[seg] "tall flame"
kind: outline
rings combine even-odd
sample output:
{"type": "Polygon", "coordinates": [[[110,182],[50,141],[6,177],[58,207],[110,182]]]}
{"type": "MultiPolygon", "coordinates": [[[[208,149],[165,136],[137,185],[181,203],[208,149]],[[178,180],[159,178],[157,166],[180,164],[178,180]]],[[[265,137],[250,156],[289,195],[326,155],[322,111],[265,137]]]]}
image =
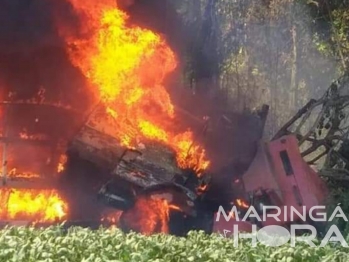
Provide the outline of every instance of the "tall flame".
{"type": "Polygon", "coordinates": [[[133,147],[143,138],[159,141],[170,146],[176,152],[178,165],[183,168],[195,168],[198,172],[207,168],[209,164],[205,157],[205,152],[202,147],[196,144],[191,131],[176,131],[172,123],[175,113],[174,106],[163,84],[166,76],[176,68],[177,64],[176,58],[173,52],[164,40],[157,33],[128,24],[128,15],[117,8],[115,1],[104,0],[95,2],[78,0],[70,0],[72,5],[81,18],[81,34],[77,37],[64,28],[60,28],[68,47],[68,53],[73,64],[79,68],[89,81],[98,98],[105,106],[107,114],[114,119],[118,126],[115,134],[124,146],[133,147]]]}

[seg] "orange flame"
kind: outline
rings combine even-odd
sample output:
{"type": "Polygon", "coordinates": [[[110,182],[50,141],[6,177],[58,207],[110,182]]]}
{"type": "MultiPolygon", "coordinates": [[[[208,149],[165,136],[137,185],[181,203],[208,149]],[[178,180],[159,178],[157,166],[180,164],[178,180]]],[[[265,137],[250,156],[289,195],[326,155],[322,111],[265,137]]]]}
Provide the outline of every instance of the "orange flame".
{"type": "Polygon", "coordinates": [[[67,216],[68,206],[66,204],[55,190],[47,190],[25,189],[11,189],[7,188],[5,189],[0,189],[0,219],[4,220],[8,219],[23,220],[27,220],[41,222],[52,222],[63,219],[67,216]]]}
{"type": "Polygon", "coordinates": [[[133,208],[129,210],[124,212],[122,219],[123,226],[132,230],[146,235],[150,235],[154,233],[169,233],[169,229],[168,225],[169,219],[169,210],[170,208],[167,201],[161,199],[139,198],[133,208]]]}
{"type": "Polygon", "coordinates": [[[23,130],[23,131],[19,133],[19,137],[22,139],[27,140],[47,140],[48,138],[48,136],[43,134],[41,134],[29,135],[26,130],[23,130]]]}
{"type": "MultiPolygon", "coordinates": [[[[139,232],[146,235],[150,235],[156,233],[169,233],[169,215],[171,210],[179,211],[183,211],[178,205],[169,204],[166,200],[158,198],[152,198],[142,197],[137,200],[133,208],[124,212],[122,219],[121,226],[125,227],[134,231],[139,232]]],[[[112,221],[114,220],[110,220],[113,216],[109,216],[109,218],[104,216],[103,220],[112,221]]],[[[119,221],[120,216],[117,216],[117,221],[119,221]]],[[[115,213],[114,216],[118,215],[118,213],[115,213]]]]}
{"type": "Polygon", "coordinates": [[[175,115],[175,111],[169,95],[163,84],[166,76],[176,68],[177,62],[174,53],[160,36],[151,31],[127,24],[128,20],[128,15],[118,9],[114,0],[102,0],[92,4],[88,1],[78,0],[70,0],[72,4],[82,21],[81,37],[74,36],[65,28],[59,28],[66,41],[69,55],[73,64],[79,68],[89,81],[98,98],[105,105],[106,113],[117,123],[118,127],[114,136],[120,139],[122,145],[132,148],[136,145],[140,138],[155,140],[168,145],[175,150],[178,165],[182,168],[194,168],[198,173],[208,167],[209,163],[206,159],[204,149],[194,142],[192,131],[180,132],[170,125],[175,115]]]}
{"type": "Polygon", "coordinates": [[[103,215],[101,219],[101,222],[105,222],[110,223],[116,225],[119,223],[119,220],[122,213],[122,211],[115,211],[114,209],[114,211],[108,214],[103,215]]]}
{"type": "Polygon", "coordinates": [[[203,184],[205,185],[200,185],[197,189],[198,192],[201,193],[199,192],[203,192],[207,191],[208,187],[208,184],[203,184]]]}
{"type": "Polygon", "coordinates": [[[64,171],[65,169],[65,165],[67,161],[67,157],[66,154],[62,154],[61,156],[60,154],[59,162],[57,166],[57,173],[60,173],[64,171]]]}
{"type": "Polygon", "coordinates": [[[241,199],[237,199],[236,202],[238,206],[245,208],[249,208],[249,206],[245,201],[241,199]]]}
{"type": "Polygon", "coordinates": [[[174,205],[170,205],[168,206],[170,210],[183,211],[179,206],[174,205]]]}
{"type": "Polygon", "coordinates": [[[19,178],[23,178],[27,179],[34,178],[40,178],[40,175],[36,173],[28,172],[17,172],[17,170],[18,169],[14,168],[9,171],[7,176],[12,179],[19,178]]]}

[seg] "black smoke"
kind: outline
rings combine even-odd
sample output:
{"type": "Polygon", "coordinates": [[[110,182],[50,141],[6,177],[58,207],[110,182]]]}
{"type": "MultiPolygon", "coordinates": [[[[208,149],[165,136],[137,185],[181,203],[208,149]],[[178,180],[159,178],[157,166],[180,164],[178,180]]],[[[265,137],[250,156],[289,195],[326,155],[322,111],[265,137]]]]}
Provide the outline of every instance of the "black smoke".
{"type": "Polygon", "coordinates": [[[45,89],[45,98],[50,101],[59,102],[71,105],[75,108],[83,109],[87,105],[88,99],[85,94],[84,89],[85,88],[84,79],[79,71],[72,66],[65,51],[64,41],[60,36],[55,23],[55,17],[57,14],[61,16],[73,26],[76,19],[69,4],[63,0],[59,1],[31,0],[0,0],[0,81],[3,94],[6,97],[9,92],[16,93],[16,99],[29,99],[34,97],[38,93],[40,89],[45,89]]]}

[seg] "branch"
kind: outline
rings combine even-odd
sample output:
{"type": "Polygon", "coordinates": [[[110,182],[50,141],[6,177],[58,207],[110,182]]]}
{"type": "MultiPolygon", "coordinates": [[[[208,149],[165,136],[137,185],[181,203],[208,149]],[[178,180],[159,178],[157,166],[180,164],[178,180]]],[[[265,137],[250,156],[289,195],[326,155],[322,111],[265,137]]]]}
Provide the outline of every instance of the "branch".
{"type": "Polygon", "coordinates": [[[349,181],[349,171],[344,169],[324,169],[326,170],[321,170],[319,173],[321,176],[334,179],[338,181],[349,181]]]}
{"type": "Polygon", "coordinates": [[[310,116],[312,111],[310,110],[309,109],[302,119],[300,123],[296,129],[295,132],[296,134],[300,134],[300,130],[303,125],[304,125],[306,121],[310,116]]]}
{"type": "Polygon", "coordinates": [[[326,140],[317,140],[319,141],[314,141],[314,142],[311,147],[310,147],[303,152],[301,154],[302,157],[304,157],[310,154],[319,148],[319,147],[324,146],[327,148],[331,147],[328,145],[326,140]]]}
{"type": "Polygon", "coordinates": [[[327,147],[326,150],[311,160],[307,162],[309,165],[314,165],[315,163],[329,152],[329,150],[327,147]]]}
{"type": "Polygon", "coordinates": [[[301,146],[313,132],[313,131],[319,124],[319,123],[323,117],[324,114],[327,108],[327,106],[323,106],[323,107],[315,122],[312,127],[312,128],[309,129],[309,130],[303,137],[299,142],[299,146],[301,146]]]}
{"type": "Polygon", "coordinates": [[[317,102],[315,99],[311,99],[306,105],[297,112],[297,114],[292,117],[276,134],[273,138],[272,140],[275,140],[283,136],[288,133],[288,128],[291,126],[300,118],[307,112],[311,109],[317,106],[317,102]]]}
{"type": "Polygon", "coordinates": [[[349,73],[346,73],[338,79],[332,83],[328,89],[322,97],[318,100],[312,99],[302,108],[276,133],[272,140],[277,139],[285,135],[290,133],[289,128],[298,120],[303,117],[299,125],[294,133],[298,134],[301,128],[310,116],[313,109],[319,105],[323,104],[323,108],[321,113],[318,118],[313,127],[303,138],[301,135],[297,136],[300,141],[300,145],[306,141],[312,132],[312,129],[317,126],[322,117],[324,111],[329,107],[334,107],[345,104],[343,108],[349,105],[349,95],[341,96],[339,94],[340,90],[348,83],[349,79],[349,73]],[[302,115],[306,114],[304,117],[302,115]]]}
{"type": "Polygon", "coordinates": [[[346,133],[341,136],[340,135],[336,135],[330,136],[320,140],[318,140],[311,138],[307,138],[306,140],[313,143],[313,145],[309,148],[301,153],[303,158],[311,153],[321,146],[325,146],[327,148],[333,148],[333,143],[331,142],[336,140],[339,141],[345,141],[346,139],[347,133],[346,133]]]}

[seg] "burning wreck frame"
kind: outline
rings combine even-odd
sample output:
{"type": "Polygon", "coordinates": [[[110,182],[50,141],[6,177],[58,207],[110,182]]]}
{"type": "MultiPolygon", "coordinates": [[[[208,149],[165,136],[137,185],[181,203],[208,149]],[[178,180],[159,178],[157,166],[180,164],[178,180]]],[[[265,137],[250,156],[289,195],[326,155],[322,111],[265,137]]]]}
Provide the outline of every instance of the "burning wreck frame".
{"type": "MultiPolygon", "coordinates": [[[[185,219],[190,225],[194,219],[201,219],[197,212],[197,206],[203,196],[198,191],[209,182],[208,175],[198,176],[194,170],[182,170],[176,164],[175,153],[172,149],[160,143],[144,139],[138,148],[126,148],[114,137],[107,133],[114,126],[110,126],[107,118],[99,116],[105,112],[103,106],[98,106],[90,115],[85,124],[76,135],[69,145],[68,150],[68,157],[84,159],[97,167],[101,167],[110,175],[105,184],[102,185],[98,193],[98,199],[106,205],[123,211],[118,225],[127,230],[134,230],[144,232],[150,231],[141,227],[148,223],[135,223],[131,226],[125,222],[131,213],[133,217],[140,217],[139,213],[148,205],[159,208],[158,213],[164,212],[161,220],[165,219],[167,224],[173,214],[178,217],[174,223],[183,224],[185,219]]],[[[170,226],[164,231],[173,232],[169,228],[177,226],[170,226]]],[[[178,233],[178,226],[174,230],[178,233]]],[[[192,227],[188,225],[186,230],[192,227]]],[[[69,172],[69,166],[66,171],[69,172]]]]}
{"type": "MultiPolygon", "coordinates": [[[[67,155],[68,163],[63,173],[77,172],[71,165],[79,166],[81,162],[74,162],[77,158],[88,161],[96,167],[97,172],[104,172],[108,174],[105,178],[105,182],[95,191],[88,191],[91,195],[97,194],[99,202],[115,209],[115,219],[111,222],[118,225],[125,231],[134,230],[147,234],[164,232],[182,235],[193,229],[203,229],[207,232],[217,231],[217,225],[213,225],[213,211],[206,208],[210,205],[205,199],[205,190],[203,195],[197,190],[203,185],[210,185],[206,175],[198,177],[194,170],[181,170],[176,164],[174,151],[160,144],[145,140],[136,148],[126,148],[120,145],[120,141],[108,134],[108,129],[112,128],[106,118],[100,118],[102,107],[97,107],[90,115],[88,119],[70,141],[67,148],[67,155]]],[[[39,139],[19,135],[18,140],[13,140],[6,136],[2,137],[4,145],[4,174],[7,174],[7,163],[6,159],[8,147],[18,141],[36,146],[45,146],[51,148],[51,152],[57,154],[57,140],[39,139]]],[[[260,175],[252,170],[260,170],[261,166],[258,162],[258,152],[256,158],[243,178],[245,190],[254,191],[249,186],[257,187],[256,182],[261,180],[255,178],[248,182],[249,175],[256,176],[260,175]]],[[[23,187],[37,188],[35,186],[50,188],[56,187],[52,180],[47,184],[41,182],[35,177],[32,183],[23,187]]],[[[294,161],[298,145],[291,139],[293,163],[303,163],[300,156],[294,161]]],[[[288,172],[290,163],[280,155],[286,174],[288,172]]],[[[8,117],[4,117],[4,134],[8,134],[8,117]]],[[[90,220],[82,218],[69,221],[83,224],[90,220]]],[[[57,163],[50,166],[52,174],[57,172],[57,163]]],[[[305,169],[304,174],[312,174],[313,179],[317,180],[316,176],[309,169],[305,169]]],[[[261,119],[261,127],[265,124],[266,112],[261,119]]],[[[60,204],[60,214],[64,214],[64,205],[60,204]]],[[[4,103],[6,108],[20,106],[4,103]]],[[[236,204],[243,210],[246,204],[240,203],[236,204]]],[[[94,222],[94,224],[103,224],[103,219],[94,222]]],[[[261,168],[266,171],[273,173],[267,168],[261,168]]],[[[272,145],[279,143],[277,139],[272,145]]],[[[7,175],[4,179],[7,183],[7,175]]],[[[71,184],[73,188],[77,184],[71,184]]],[[[57,220],[45,220],[53,222],[57,220]]],[[[265,187],[270,189],[270,185],[265,187]]]]}
{"type": "Polygon", "coordinates": [[[58,189],[58,174],[63,170],[66,159],[65,154],[65,145],[62,140],[67,134],[56,128],[56,132],[45,132],[52,122],[47,120],[53,117],[62,119],[63,122],[72,115],[75,117],[76,112],[70,108],[66,108],[59,104],[45,103],[40,103],[37,101],[4,101],[0,103],[1,109],[0,111],[3,119],[1,126],[1,139],[2,167],[1,174],[2,186],[0,190],[1,208],[0,216],[1,224],[13,223],[18,224],[18,220],[25,220],[25,223],[46,222],[54,222],[65,218],[67,214],[68,205],[62,198],[58,189]]]}

